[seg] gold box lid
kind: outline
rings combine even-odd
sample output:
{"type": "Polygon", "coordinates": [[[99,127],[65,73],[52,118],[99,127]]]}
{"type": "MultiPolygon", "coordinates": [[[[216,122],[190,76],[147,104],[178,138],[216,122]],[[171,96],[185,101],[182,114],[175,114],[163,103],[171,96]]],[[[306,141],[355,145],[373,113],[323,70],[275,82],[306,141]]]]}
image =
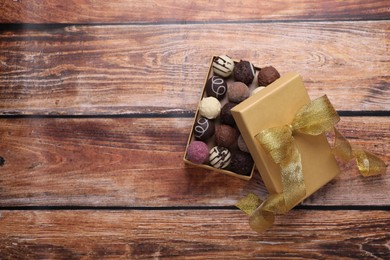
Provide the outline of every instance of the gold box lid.
{"type": "MultiPolygon", "coordinates": [[[[310,99],[299,74],[295,73],[287,73],[277,80],[263,89],[239,104],[232,109],[232,113],[238,127],[245,141],[269,193],[279,193],[283,191],[279,166],[275,164],[271,158],[263,149],[255,137],[261,131],[268,128],[290,124],[296,112],[303,106],[310,102],[310,99]]],[[[307,190],[306,197],[310,196],[314,192],[338,175],[339,171],[338,165],[333,155],[325,134],[315,136],[311,136],[300,134],[294,134],[295,141],[301,154],[304,178],[307,190]]]]}

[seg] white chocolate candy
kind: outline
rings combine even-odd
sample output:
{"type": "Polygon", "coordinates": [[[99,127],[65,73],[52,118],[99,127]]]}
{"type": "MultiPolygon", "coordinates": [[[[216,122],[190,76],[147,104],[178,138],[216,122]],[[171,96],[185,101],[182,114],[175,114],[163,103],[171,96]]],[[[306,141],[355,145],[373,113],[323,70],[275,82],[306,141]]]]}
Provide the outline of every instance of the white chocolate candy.
{"type": "Polygon", "coordinates": [[[264,89],[266,88],[262,86],[260,86],[256,88],[251,92],[251,96],[255,94],[264,89]]]}
{"type": "Polygon", "coordinates": [[[220,55],[222,56],[215,57],[212,64],[213,69],[214,73],[223,77],[227,77],[230,76],[233,71],[234,67],[234,62],[229,56],[225,55],[220,55]]]}
{"type": "Polygon", "coordinates": [[[209,119],[214,119],[218,117],[220,113],[221,109],[221,105],[217,98],[211,97],[206,97],[201,100],[199,109],[201,116],[205,117],[209,119]]]}

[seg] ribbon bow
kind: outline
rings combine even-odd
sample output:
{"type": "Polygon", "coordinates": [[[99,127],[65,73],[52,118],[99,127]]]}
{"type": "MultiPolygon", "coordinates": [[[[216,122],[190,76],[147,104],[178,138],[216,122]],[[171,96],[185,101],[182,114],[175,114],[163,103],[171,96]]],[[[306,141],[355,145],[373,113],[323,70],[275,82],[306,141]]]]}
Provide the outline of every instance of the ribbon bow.
{"type": "Polygon", "coordinates": [[[314,100],[300,109],[296,114],[291,124],[266,129],[255,136],[266,152],[271,156],[275,163],[280,166],[283,192],[278,194],[271,194],[263,203],[255,194],[250,194],[239,201],[236,206],[246,213],[250,216],[249,223],[252,229],[258,232],[264,231],[273,224],[276,214],[285,214],[303,199],[306,195],[306,186],[305,186],[300,153],[294,141],[293,133],[299,133],[310,135],[318,135],[333,129],[335,133],[335,141],[333,153],[345,160],[349,160],[355,158],[360,172],[364,177],[382,174],[386,172],[386,166],[384,162],[374,155],[362,149],[358,148],[353,149],[349,143],[334,127],[340,119],[339,116],[330,102],[326,95],[314,100]]]}

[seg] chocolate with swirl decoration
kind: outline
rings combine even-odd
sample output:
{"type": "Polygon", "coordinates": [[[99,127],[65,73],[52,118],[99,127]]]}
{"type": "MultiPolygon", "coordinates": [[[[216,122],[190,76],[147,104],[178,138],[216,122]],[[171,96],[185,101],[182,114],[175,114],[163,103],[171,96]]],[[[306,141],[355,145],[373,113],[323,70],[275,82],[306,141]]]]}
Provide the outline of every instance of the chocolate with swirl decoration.
{"type": "Polygon", "coordinates": [[[216,146],[212,148],[209,153],[209,164],[215,168],[221,169],[225,168],[230,164],[231,158],[231,154],[229,150],[227,148],[219,146],[216,146]]]}
{"type": "Polygon", "coordinates": [[[197,139],[205,141],[206,140],[213,136],[215,132],[215,126],[214,122],[206,118],[200,117],[196,122],[194,126],[194,135],[197,139]]]}
{"type": "Polygon", "coordinates": [[[222,78],[218,76],[212,76],[206,83],[205,89],[208,96],[211,96],[216,98],[220,100],[224,97],[227,91],[227,85],[226,81],[222,78]]]}

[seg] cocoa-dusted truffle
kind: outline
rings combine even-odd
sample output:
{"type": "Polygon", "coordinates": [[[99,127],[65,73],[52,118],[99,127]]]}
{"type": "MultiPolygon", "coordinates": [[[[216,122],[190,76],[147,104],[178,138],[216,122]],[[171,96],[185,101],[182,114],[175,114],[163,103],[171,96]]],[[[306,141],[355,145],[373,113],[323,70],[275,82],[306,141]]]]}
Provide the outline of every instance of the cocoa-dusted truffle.
{"type": "Polygon", "coordinates": [[[246,144],[243,139],[242,135],[241,134],[238,138],[237,143],[238,148],[242,151],[248,153],[249,153],[249,151],[246,144]]]}
{"type": "Polygon", "coordinates": [[[208,139],[215,134],[215,123],[212,121],[206,118],[201,117],[195,122],[193,131],[194,133],[195,138],[199,139],[204,141],[208,139]]]}
{"type": "Polygon", "coordinates": [[[244,152],[238,151],[236,151],[232,156],[229,167],[229,170],[236,173],[243,175],[249,176],[250,175],[253,168],[254,162],[250,154],[244,152]]]}
{"type": "Polygon", "coordinates": [[[229,102],[222,107],[220,116],[220,120],[222,124],[227,124],[233,126],[237,125],[236,124],[231,112],[231,109],[238,104],[230,102],[229,102]]]}
{"type": "Polygon", "coordinates": [[[209,150],[207,144],[201,141],[192,141],[188,146],[186,158],[190,161],[197,164],[202,164],[206,162],[207,162],[209,155],[209,150]]]}
{"type": "Polygon", "coordinates": [[[236,81],[239,81],[245,83],[246,85],[250,85],[252,82],[255,76],[255,69],[253,65],[253,64],[248,61],[244,61],[242,60],[234,65],[233,75],[236,81]]]}
{"type": "Polygon", "coordinates": [[[200,111],[201,116],[205,117],[209,119],[215,119],[220,114],[221,106],[220,102],[216,98],[212,97],[206,97],[201,100],[199,108],[199,113],[200,111]]]}
{"type": "Polygon", "coordinates": [[[208,96],[211,96],[216,98],[220,100],[225,96],[227,89],[227,85],[226,81],[222,78],[218,76],[212,76],[212,77],[208,79],[206,83],[205,90],[208,96]]]}
{"type": "Polygon", "coordinates": [[[261,68],[258,74],[258,84],[261,86],[266,86],[270,84],[280,77],[280,75],[278,71],[273,67],[272,66],[268,66],[268,67],[261,68]]]}
{"type": "Polygon", "coordinates": [[[233,70],[234,66],[234,62],[229,56],[225,55],[220,55],[222,56],[214,57],[212,65],[214,73],[223,77],[227,77],[230,76],[233,70]]]}
{"type": "Polygon", "coordinates": [[[226,168],[230,163],[231,158],[231,154],[229,150],[227,148],[219,146],[216,146],[212,148],[209,153],[209,159],[210,165],[216,168],[226,168]]]}
{"type": "Polygon", "coordinates": [[[215,141],[218,146],[229,147],[233,145],[237,140],[239,133],[236,129],[228,125],[224,124],[219,124],[221,125],[216,125],[215,132],[215,141]]]}
{"type": "Polygon", "coordinates": [[[236,103],[240,103],[241,102],[250,96],[250,91],[248,87],[248,86],[241,82],[233,82],[229,84],[228,87],[227,93],[229,101],[236,103]]]}

